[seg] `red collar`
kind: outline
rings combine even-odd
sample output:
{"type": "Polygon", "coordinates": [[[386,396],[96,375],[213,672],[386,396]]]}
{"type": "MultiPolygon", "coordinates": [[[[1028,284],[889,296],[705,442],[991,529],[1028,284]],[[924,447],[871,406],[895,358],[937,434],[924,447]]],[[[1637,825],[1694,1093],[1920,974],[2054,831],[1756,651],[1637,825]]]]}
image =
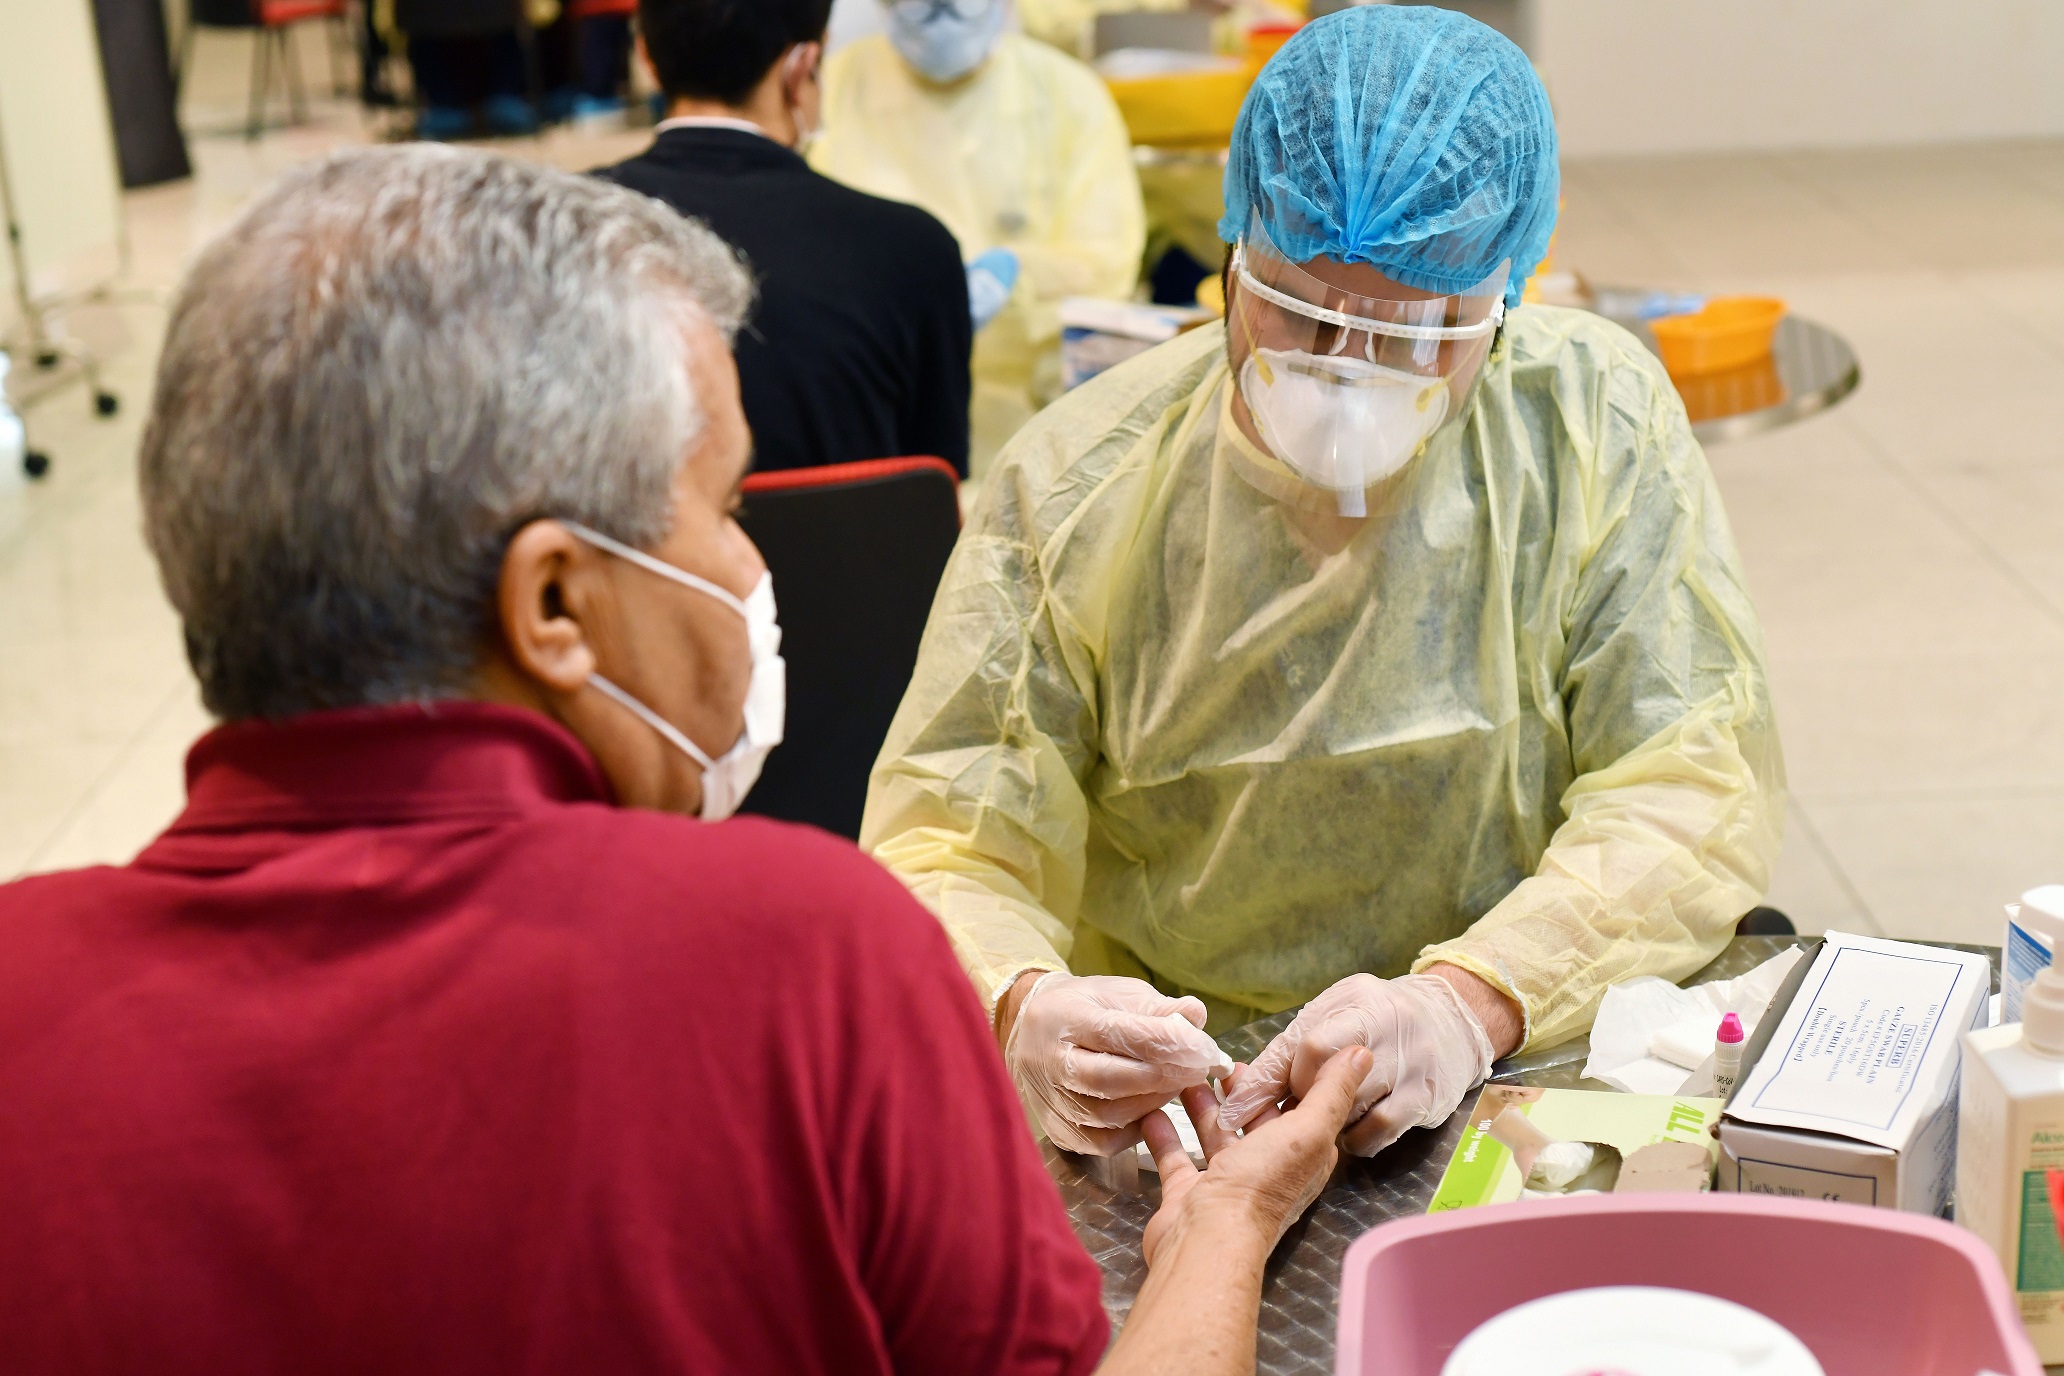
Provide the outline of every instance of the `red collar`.
{"type": "Polygon", "coordinates": [[[244,721],[216,728],[196,742],[186,761],[188,807],[137,862],[182,868],[203,857],[186,853],[191,844],[249,832],[304,832],[427,821],[499,821],[554,804],[614,801],[606,780],[584,746],[566,730],[534,710],[455,700],[433,704],[317,712],[278,722],[244,721]]]}

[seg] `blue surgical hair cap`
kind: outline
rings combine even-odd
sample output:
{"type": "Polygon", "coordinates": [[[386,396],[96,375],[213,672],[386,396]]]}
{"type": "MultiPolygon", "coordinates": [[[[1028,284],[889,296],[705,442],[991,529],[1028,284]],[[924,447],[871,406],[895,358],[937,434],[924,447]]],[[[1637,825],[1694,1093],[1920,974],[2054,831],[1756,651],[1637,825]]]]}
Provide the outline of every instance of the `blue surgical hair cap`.
{"type": "Polygon", "coordinates": [[[1245,100],[1232,137],[1219,235],[1230,244],[1245,234],[1255,214],[1276,248],[1294,262],[1321,257],[1371,264],[1403,285],[1440,294],[1458,294],[1482,282],[1510,259],[1507,306],[1515,305],[1545,253],[1556,221],[1560,189],[1555,128],[1547,95],[1524,53],[1500,33],[1464,15],[1430,6],[1374,4],[1344,10],[1306,25],[1265,66],[1245,100]]]}

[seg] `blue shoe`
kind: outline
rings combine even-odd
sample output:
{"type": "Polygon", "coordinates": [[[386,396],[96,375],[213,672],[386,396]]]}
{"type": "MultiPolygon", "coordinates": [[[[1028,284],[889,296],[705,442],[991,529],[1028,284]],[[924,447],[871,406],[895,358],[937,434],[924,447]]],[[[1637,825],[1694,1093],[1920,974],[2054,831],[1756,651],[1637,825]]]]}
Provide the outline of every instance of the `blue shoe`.
{"type": "Polygon", "coordinates": [[[463,138],[471,132],[473,124],[471,113],[463,108],[432,106],[426,106],[418,112],[415,124],[415,135],[418,139],[434,141],[448,141],[463,138]]]}
{"type": "Polygon", "coordinates": [[[543,100],[543,123],[556,125],[576,116],[580,95],[573,87],[562,87],[546,93],[543,100]]]}
{"type": "Polygon", "coordinates": [[[503,94],[489,97],[482,105],[483,122],[490,133],[497,136],[527,136],[536,134],[540,127],[538,112],[529,101],[519,96],[503,94]]]}

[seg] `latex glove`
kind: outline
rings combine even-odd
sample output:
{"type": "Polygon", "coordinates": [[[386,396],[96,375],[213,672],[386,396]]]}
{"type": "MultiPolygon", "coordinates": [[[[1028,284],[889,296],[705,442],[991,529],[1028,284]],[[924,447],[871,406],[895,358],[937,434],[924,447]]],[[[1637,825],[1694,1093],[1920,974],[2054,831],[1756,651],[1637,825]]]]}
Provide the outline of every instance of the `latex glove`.
{"type": "Polygon", "coordinates": [[[1464,1096],[1487,1076],[1494,1058],[1487,1032],[1456,990],[1438,975],[1416,974],[1389,981],[1359,973],[1336,983],[1306,1006],[1237,1079],[1220,1110],[1221,1126],[1237,1129],[1286,1098],[1302,1098],[1334,1053],[1357,1044],[1375,1052],[1375,1064],[1357,1090],[1352,1119],[1341,1140],[1345,1150],[1368,1157],[1393,1144],[1408,1128],[1441,1124],[1459,1105],[1464,1096]]]}
{"type": "Polygon", "coordinates": [[[974,329],[979,331],[1002,310],[1009,300],[1020,272],[1019,260],[1012,250],[997,248],[980,255],[966,267],[971,316],[974,329]]]}
{"type": "Polygon", "coordinates": [[[1140,1141],[1139,1121],[1186,1087],[1205,1083],[1211,1072],[1230,1068],[1230,1060],[1202,1030],[1207,1012],[1198,998],[1169,999],[1143,980],[1111,976],[1080,977],[1056,972],[1041,975],[1020,1006],[1005,1045],[1004,1056],[1030,1115],[1057,1147],[1088,1154],[1112,1155],[1140,1141]]]}

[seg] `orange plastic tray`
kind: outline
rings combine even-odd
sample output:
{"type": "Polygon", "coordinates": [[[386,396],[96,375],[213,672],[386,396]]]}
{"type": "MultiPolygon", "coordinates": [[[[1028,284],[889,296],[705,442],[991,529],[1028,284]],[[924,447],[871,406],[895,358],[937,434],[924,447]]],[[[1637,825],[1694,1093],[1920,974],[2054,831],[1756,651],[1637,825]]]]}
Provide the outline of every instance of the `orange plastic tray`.
{"type": "Polygon", "coordinates": [[[1741,368],[1769,355],[1776,328],[1787,312],[1786,302],[1776,298],[1742,296],[1714,298],[1695,314],[1666,317],[1649,322],[1666,370],[1674,377],[1695,376],[1741,368]]]}
{"type": "Polygon", "coordinates": [[[1237,67],[1141,77],[1106,79],[1106,84],[1118,106],[1133,144],[1165,147],[1186,146],[1221,148],[1228,144],[1243,102],[1260,66],[1251,61],[1237,67]]]}

